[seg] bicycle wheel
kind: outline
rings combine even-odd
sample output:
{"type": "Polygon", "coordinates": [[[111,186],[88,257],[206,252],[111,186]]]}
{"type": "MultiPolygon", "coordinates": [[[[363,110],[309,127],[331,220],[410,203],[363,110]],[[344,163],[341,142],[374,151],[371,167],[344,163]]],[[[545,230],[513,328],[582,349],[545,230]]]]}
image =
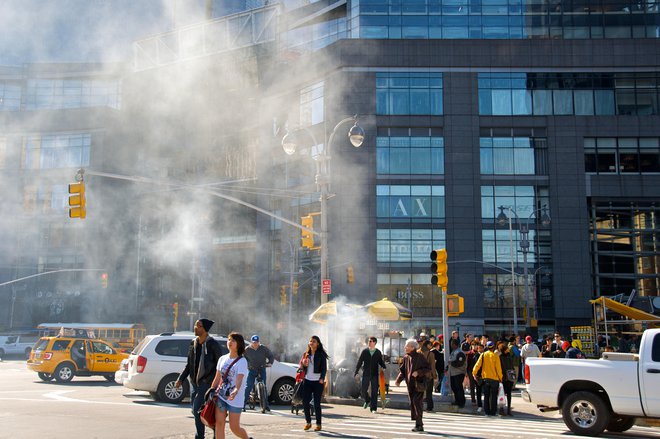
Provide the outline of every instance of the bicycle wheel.
{"type": "Polygon", "coordinates": [[[261,408],[261,412],[265,414],[267,404],[266,397],[266,388],[264,383],[260,381],[257,387],[257,391],[261,408]]]}

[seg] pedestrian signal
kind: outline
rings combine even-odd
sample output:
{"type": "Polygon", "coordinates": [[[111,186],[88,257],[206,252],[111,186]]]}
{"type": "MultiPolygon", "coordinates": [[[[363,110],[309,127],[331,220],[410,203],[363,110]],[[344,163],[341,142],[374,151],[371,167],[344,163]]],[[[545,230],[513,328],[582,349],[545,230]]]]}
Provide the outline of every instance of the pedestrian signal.
{"type": "Polygon", "coordinates": [[[447,315],[450,317],[454,316],[458,316],[464,312],[464,301],[463,297],[462,297],[457,294],[447,294],[447,315]]]}

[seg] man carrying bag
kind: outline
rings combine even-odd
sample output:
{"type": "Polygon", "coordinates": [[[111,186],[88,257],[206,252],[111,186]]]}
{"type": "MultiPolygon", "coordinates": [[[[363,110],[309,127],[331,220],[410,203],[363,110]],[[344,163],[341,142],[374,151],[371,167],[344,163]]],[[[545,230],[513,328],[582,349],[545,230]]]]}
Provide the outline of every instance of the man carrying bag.
{"type": "Polygon", "coordinates": [[[175,387],[179,388],[184,380],[189,377],[191,382],[191,403],[193,415],[195,420],[196,432],[195,439],[205,439],[205,427],[200,418],[200,408],[204,405],[206,393],[210,388],[215,375],[218,361],[221,356],[221,349],[219,343],[212,337],[208,333],[215,322],[205,318],[196,321],[194,328],[196,338],[191,341],[188,353],[186,366],[178,378],[175,387]]]}

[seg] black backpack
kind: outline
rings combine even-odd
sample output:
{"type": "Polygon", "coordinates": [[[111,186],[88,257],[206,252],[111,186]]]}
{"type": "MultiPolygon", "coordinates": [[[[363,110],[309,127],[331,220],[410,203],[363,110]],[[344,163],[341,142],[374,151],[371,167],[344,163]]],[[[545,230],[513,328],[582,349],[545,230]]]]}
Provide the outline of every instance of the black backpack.
{"type": "Polygon", "coordinates": [[[450,363],[452,367],[456,368],[460,368],[464,366],[466,362],[466,356],[462,351],[457,354],[457,355],[455,359],[450,363]]]}

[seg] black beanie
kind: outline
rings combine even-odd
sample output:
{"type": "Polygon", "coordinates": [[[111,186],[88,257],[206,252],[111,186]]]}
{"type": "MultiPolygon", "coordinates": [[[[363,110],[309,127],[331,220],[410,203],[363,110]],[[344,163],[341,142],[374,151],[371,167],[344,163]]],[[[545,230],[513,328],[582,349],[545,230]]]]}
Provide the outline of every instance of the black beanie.
{"type": "Polygon", "coordinates": [[[209,332],[211,327],[213,326],[215,322],[211,320],[204,318],[203,318],[199,320],[204,328],[206,332],[209,332]]]}

